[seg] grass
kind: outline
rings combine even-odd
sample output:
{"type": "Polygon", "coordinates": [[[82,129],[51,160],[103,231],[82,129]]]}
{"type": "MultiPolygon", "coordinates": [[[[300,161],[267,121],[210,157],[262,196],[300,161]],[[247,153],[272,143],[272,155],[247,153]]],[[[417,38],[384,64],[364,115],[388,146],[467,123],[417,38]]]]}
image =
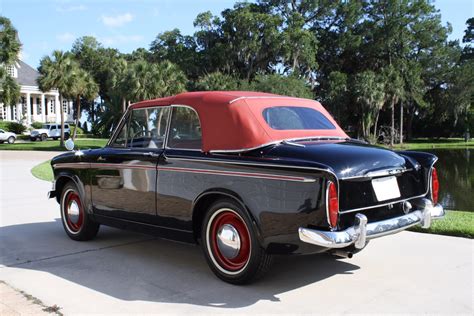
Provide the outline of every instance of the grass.
{"type": "Polygon", "coordinates": [[[54,179],[53,171],[50,164],[50,160],[48,160],[44,162],[37,165],[31,169],[31,173],[37,178],[41,180],[52,182],[54,179]]]}
{"type": "MultiPolygon", "coordinates": [[[[66,151],[66,149],[60,146],[60,141],[49,140],[41,142],[42,141],[20,143],[20,142],[12,144],[0,144],[0,150],[18,150],[41,151],[66,151]]],[[[99,148],[104,147],[107,142],[107,139],[76,139],[75,142],[76,148],[83,149],[92,148],[99,148]]]]}
{"type": "Polygon", "coordinates": [[[408,150],[431,149],[437,149],[435,148],[444,149],[455,149],[474,148],[474,140],[471,139],[470,141],[466,142],[461,138],[442,138],[438,139],[418,138],[419,139],[414,139],[407,143],[401,144],[395,144],[393,148],[397,150],[408,150]]]}
{"type": "Polygon", "coordinates": [[[474,212],[462,211],[447,211],[446,215],[444,219],[437,220],[432,222],[432,226],[428,229],[422,229],[421,227],[417,226],[410,228],[411,231],[434,234],[443,235],[454,236],[459,237],[474,238],[474,212]]]}

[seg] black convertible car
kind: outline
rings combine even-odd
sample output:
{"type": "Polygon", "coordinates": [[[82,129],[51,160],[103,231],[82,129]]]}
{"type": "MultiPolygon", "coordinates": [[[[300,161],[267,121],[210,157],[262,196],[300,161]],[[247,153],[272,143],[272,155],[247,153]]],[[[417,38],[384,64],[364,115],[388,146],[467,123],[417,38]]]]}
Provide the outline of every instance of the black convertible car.
{"type": "Polygon", "coordinates": [[[220,279],[237,284],[248,282],[263,274],[269,267],[274,254],[305,254],[327,252],[348,258],[365,247],[370,239],[398,232],[415,225],[429,227],[432,219],[444,217],[444,211],[438,200],[438,178],[434,165],[437,159],[434,155],[420,152],[394,151],[372,146],[349,138],[322,106],[317,101],[253,92],[195,92],[132,104],[123,117],[105,148],[65,153],[52,159],[55,178],[50,196],[56,198],[60,205],[63,226],[68,236],[75,240],[88,240],[96,236],[100,224],[142,231],[175,240],[200,243],[210,267],[220,279]]]}

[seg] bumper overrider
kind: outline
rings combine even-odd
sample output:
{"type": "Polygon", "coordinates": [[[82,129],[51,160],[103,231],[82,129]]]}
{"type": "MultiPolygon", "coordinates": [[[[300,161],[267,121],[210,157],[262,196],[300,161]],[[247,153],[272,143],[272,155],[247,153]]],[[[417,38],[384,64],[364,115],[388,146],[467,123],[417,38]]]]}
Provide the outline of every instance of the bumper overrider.
{"type": "Polygon", "coordinates": [[[405,215],[375,222],[369,223],[365,215],[358,213],[355,216],[355,220],[354,225],[342,231],[325,231],[299,227],[299,237],[301,241],[327,248],[343,248],[353,246],[357,249],[364,248],[368,240],[400,232],[412,226],[419,225],[423,228],[430,228],[432,219],[439,219],[444,217],[445,212],[441,204],[433,205],[431,201],[427,199],[422,199],[417,209],[405,215]]]}

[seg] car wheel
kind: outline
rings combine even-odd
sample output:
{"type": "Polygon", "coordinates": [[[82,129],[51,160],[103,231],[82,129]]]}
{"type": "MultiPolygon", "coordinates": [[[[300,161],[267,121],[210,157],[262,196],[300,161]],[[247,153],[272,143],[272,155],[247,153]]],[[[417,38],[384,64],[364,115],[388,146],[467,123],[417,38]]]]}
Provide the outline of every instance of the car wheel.
{"type": "Polygon", "coordinates": [[[42,134],[40,138],[41,141],[46,141],[47,139],[47,135],[46,134],[42,134]]]}
{"type": "Polygon", "coordinates": [[[69,139],[70,135],[69,133],[65,133],[64,135],[64,139],[67,140],[69,139]]]}
{"type": "Polygon", "coordinates": [[[233,284],[243,284],[252,282],[262,276],[270,267],[272,260],[272,256],[265,253],[265,251],[260,245],[257,239],[257,234],[248,213],[239,205],[231,200],[226,199],[224,200],[219,200],[210,207],[203,221],[201,232],[202,247],[207,261],[211,269],[220,279],[233,284]]]}
{"type": "Polygon", "coordinates": [[[35,137],[30,137],[30,141],[34,141],[33,142],[37,140],[35,137]]]}
{"type": "Polygon", "coordinates": [[[76,186],[73,182],[70,182],[65,185],[61,195],[61,202],[60,206],[62,223],[67,235],[73,240],[82,241],[90,240],[97,235],[100,225],[92,220],[86,211],[85,211],[81,196],[76,186]]]}
{"type": "Polygon", "coordinates": [[[3,144],[5,142],[2,140],[0,140],[0,144],[3,144]]]}
{"type": "Polygon", "coordinates": [[[15,141],[15,137],[11,136],[10,136],[7,141],[8,141],[9,144],[13,144],[15,141]]]}

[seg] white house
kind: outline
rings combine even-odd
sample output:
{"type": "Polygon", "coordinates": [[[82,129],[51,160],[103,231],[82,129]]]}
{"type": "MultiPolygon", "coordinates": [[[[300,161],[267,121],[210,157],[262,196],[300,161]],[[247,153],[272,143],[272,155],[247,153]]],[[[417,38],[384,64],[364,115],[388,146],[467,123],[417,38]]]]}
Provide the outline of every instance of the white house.
{"type": "MultiPolygon", "coordinates": [[[[60,123],[59,94],[57,90],[53,90],[43,93],[39,88],[37,82],[39,75],[38,71],[20,60],[14,65],[7,67],[8,73],[17,81],[21,88],[20,92],[21,96],[17,104],[13,106],[5,105],[0,102],[0,120],[13,121],[21,122],[25,124],[30,124],[34,122],[49,123],[60,123]]],[[[73,121],[73,102],[68,100],[63,100],[64,114],[65,122],[73,121]]]]}

